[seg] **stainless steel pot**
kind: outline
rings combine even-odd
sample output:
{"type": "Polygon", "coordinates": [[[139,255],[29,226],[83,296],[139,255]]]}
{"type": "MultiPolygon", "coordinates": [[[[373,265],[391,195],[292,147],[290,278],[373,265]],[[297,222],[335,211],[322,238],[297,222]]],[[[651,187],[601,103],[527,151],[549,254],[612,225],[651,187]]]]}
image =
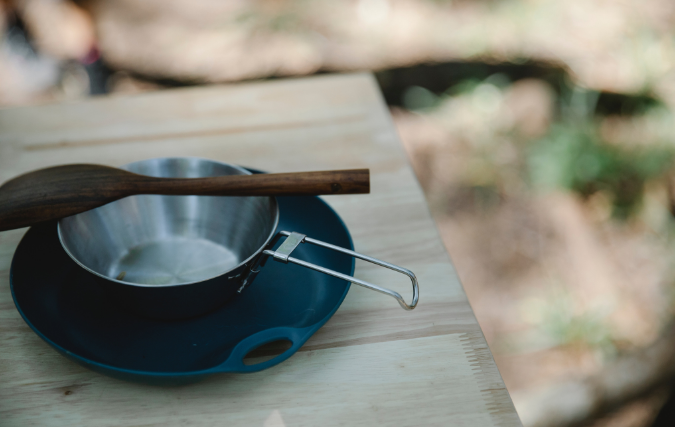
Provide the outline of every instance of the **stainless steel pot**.
{"type": "MultiPolygon", "coordinates": [[[[87,212],[61,219],[58,224],[58,235],[64,250],[79,265],[94,276],[95,280],[131,311],[144,316],[165,319],[187,318],[213,310],[250,285],[268,257],[284,263],[290,262],[328,274],[394,297],[403,308],[410,310],[416,306],[419,294],[417,280],[411,271],[355,252],[312,239],[296,232],[276,231],[280,211],[274,197],[159,196],[154,194],[128,197],[87,212]],[[410,278],[413,286],[413,300],[408,305],[398,293],[322,267],[291,257],[293,251],[300,243],[309,243],[342,252],[405,274],[410,278]],[[285,235],[285,240],[277,250],[272,250],[277,240],[285,235]]],[[[241,167],[199,158],[162,158],[135,162],[122,167],[129,171],[150,176],[190,178],[252,173],[241,167]]]]}

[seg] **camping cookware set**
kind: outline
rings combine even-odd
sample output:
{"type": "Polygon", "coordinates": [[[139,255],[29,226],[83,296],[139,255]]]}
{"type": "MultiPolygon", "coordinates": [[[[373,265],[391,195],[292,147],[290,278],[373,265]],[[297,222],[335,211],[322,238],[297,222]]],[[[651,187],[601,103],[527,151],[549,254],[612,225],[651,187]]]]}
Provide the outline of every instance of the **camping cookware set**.
{"type": "Polygon", "coordinates": [[[160,158],[131,163],[119,169],[93,165],[71,165],[46,169],[19,177],[0,186],[0,230],[36,224],[24,237],[14,257],[10,278],[14,300],[25,321],[46,341],[71,359],[106,374],[146,382],[171,383],[191,381],[216,372],[250,372],[273,366],[289,357],[332,316],[353,283],[392,297],[406,310],[415,309],[419,296],[417,279],[410,270],[354,252],[348,231],[335,212],[314,195],[367,193],[369,189],[368,170],[315,172],[290,174],[263,174],[233,165],[199,158],[160,158]],[[352,277],[355,257],[406,275],[412,281],[413,295],[409,304],[398,292],[352,277]],[[252,365],[244,364],[245,355],[266,343],[282,339],[292,342],[292,347],[269,361],[252,365]],[[155,356],[141,357],[116,350],[126,333],[128,346],[155,356]],[[165,360],[161,349],[185,356],[165,360]],[[59,331],[46,324],[57,321],[64,322],[59,331]],[[31,264],[51,265],[51,274],[31,264]],[[139,328],[150,335],[133,336],[139,328]]]}

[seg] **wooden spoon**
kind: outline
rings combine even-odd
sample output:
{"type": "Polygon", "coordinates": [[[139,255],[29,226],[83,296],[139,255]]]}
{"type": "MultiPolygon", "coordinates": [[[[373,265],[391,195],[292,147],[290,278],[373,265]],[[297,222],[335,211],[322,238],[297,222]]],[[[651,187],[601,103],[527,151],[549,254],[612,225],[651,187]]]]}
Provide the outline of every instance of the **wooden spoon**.
{"type": "Polygon", "coordinates": [[[142,194],[175,195],[248,196],[281,196],[351,194],[369,193],[369,169],[270,174],[232,175],[203,178],[159,178],[136,174],[116,168],[91,164],[73,164],[47,168],[28,173],[15,178],[0,186],[0,231],[24,227],[45,221],[69,216],[89,210],[128,196],[142,194]]]}

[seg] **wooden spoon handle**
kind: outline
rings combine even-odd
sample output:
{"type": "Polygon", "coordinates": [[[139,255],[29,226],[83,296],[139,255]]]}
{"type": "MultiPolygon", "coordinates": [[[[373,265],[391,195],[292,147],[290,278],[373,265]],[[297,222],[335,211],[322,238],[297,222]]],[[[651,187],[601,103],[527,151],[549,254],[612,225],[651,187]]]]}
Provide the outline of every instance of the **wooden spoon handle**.
{"type": "Polygon", "coordinates": [[[345,170],[249,175],[233,175],[203,178],[188,179],[158,178],[150,183],[144,184],[144,194],[182,195],[246,196],[301,196],[343,194],[359,194],[370,193],[369,169],[357,169],[355,170],[345,170]]]}

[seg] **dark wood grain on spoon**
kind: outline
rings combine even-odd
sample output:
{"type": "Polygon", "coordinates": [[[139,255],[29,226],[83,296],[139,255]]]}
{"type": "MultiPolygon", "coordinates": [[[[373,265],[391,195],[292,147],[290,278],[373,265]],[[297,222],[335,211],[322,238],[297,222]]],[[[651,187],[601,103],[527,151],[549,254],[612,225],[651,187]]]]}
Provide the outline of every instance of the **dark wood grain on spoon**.
{"type": "Polygon", "coordinates": [[[24,227],[45,221],[73,215],[104,205],[127,196],[143,194],[172,195],[262,196],[285,196],[351,194],[370,193],[369,170],[365,169],[271,174],[233,175],[203,178],[158,178],[137,174],[107,166],[87,164],[74,164],[47,168],[21,175],[0,186],[0,231],[24,227]]]}

